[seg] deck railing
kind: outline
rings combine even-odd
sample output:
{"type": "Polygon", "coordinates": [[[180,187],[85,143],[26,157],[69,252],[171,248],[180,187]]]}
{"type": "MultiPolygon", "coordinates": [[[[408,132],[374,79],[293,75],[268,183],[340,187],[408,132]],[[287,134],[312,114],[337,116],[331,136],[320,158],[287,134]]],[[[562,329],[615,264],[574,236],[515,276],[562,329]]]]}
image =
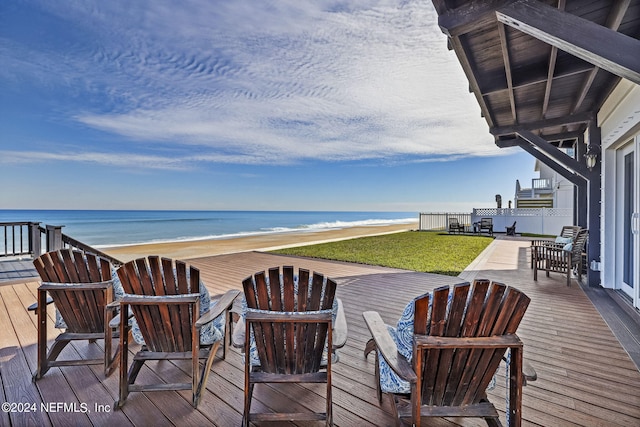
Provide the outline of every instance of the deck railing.
{"type": "Polygon", "coordinates": [[[40,234],[38,222],[2,222],[0,225],[0,231],[2,234],[2,240],[3,244],[0,250],[0,257],[9,257],[29,255],[40,251],[40,234]]]}
{"type": "Polygon", "coordinates": [[[62,233],[62,226],[51,225],[41,226],[39,222],[6,222],[0,224],[4,244],[0,250],[0,257],[9,257],[30,256],[35,258],[43,253],[42,243],[44,235],[44,251],[51,251],[64,248],[72,248],[95,254],[107,259],[116,267],[121,266],[123,262],[80,241],[62,233]]]}

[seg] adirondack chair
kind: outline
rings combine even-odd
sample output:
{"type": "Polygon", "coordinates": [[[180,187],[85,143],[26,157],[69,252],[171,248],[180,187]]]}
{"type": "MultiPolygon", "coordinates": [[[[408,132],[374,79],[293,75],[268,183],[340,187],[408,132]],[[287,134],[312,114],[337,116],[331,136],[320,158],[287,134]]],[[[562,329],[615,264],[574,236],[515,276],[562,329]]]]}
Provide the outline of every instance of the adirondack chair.
{"type": "Polygon", "coordinates": [[[560,235],[555,238],[555,240],[547,239],[535,239],[531,241],[530,257],[531,265],[531,269],[535,268],[534,267],[534,257],[536,253],[534,248],[538,246],[549,246],[561,248],[565,246],[569,243],[573,243],[574,240],[581,228],[580,226],[563,226],[560,235]]]}
{"type": "Polygon", "coordinates": [[[314,272],[311,278],[308,270],[299,269],[299,280],[295,284],[293,267],[286,266],[281,269],[276,267],[256,273],[242,281],[248,308],[245,316],[246,336],[251,338],[245,340],[245,377],[243,427],[254,421],[325,420],[326,425],[332,425],[331,358],[327,352],[332,346],[332,332],[333,310],[336,282],[314,272]],[[326,383],[326,411],[322,413],[303,412],[299,413],[251,413],[251,402],[255,385],[259,383],[276,383],[326,383]],[[257,354],[257,361],[252,356],[252,344],[257,354]]]}
{"type": "Polygon", "coordinates": [[[130,327],[135,341],[143,346],[134,356],[132,365],[127,376],[128,358],[128,343],[121,338],[121,346],[119,400],[115,402],[115,407],[122,407],[131,391],[192,390],[192,407],[197,407],[217,350],[222,342],[228,343],[225,325],[230,308],[240,292],[236,290],[227,291],[218,301],[210,304],[209,294],[200,278],[199,270],[180,261],[151,256],[128,262],[116,270],[126,294],[121,301],[121,313],[128,313],[129,307],[133,313],[131,327],[128,322],[120,322],[121,337],[126,336],[130,327]],[[178,360],[190,359],[192,363],[192,381],[188,383],[135,384],[137,376],[144,363],[149,360],[178,360]],[[202,370],[198,370],[200,358],[205,361],[202,370]]]}
{"type": "Polygon", "coordinates": [[[516,221],[514,221],[513,225],[510,227],[506,227],[506,235],[509,236],[515,236],[516,234],[516,221]]]}
{"type": "Polygon", "coordinates": [[[478,229],[479,233],[482,233],[484,229],[485,230],[487,231],[489,235],[493,236],[493,222],[492,218],[481,218],[481,220],[478,224],[478,229]]]}
{"type": "Polygon", "coordinates": [[[39,379],[52,367],[75,365],[103,364],[105,376],[111,375],[118,362],[119,347],[112,355],[112,329],[107,325],[116,315],[117,305],[111,304],[114,300],[114,293],[111,264],[107,260],[92,254],[69,249],[62,249],[43,254],[33,261],[42,281],[38,289],[38,301],[34,308],[38,318],[38,348],[37,369],[33,376],[34,381],[39,379]],[[71,341],[82,340],[94,341],[104,339],[104,357],[99,359],[57,360],[61,352],[71,341]],[[56,327],[66,330],[56,337],[53,345],[47,355],[47,291],[56,308],[56,327]]]}
{"type": "MultiPolygon", "coordinates": [[[[519,426],[521,422],[522,388],[525,381],[522,356],[523,344],[515,333],[530,301],[526,295],[513,288],[483,280],[475,280],[473,287],[468,283],[438,288],[431,293],[420,296],[408,304],[396,328],[387,327],[377,312],[369,311],[362,313],[366,324],[373,337],[365,349],[365,358],[371,350],[376,350],[376,377],[380,404],[383,393],[391,397],[398,426],[405,421],[419,427],[425,417],[481,417],[490,425],[500,425],[499,416],[495,407],[487,398],[486,391],[505,354],[509,349],[507,418],[509,426],[519,426]]],[[[535,371],[531,372],[531,380],[535,379],[535,371]]]]}
{"type": "Polygon", "coordinates": [[[449,220],[449,225],[448,232],[451,233],[457,233],[464,232],[464,225],[459,223],[459,222],[458,218],[454,218],[450,217],[449,220]]]}
{"type": "Polygon", "coordinates": [[[565,274],[567,286],[570,286],[571,274],[574,267],[577,271],[578,278],[581,282],[583,265],[582,260],[582,254],[588,238],[588,229],[580,229],[574,239],[572,243],[569,243],[563,247],[547,245],[537,246],[533,246],[534,256],[534,281],[537,281],[537,274],[538,270],[545,270],[548,278],[550,272],[559,272],[565,274]]]}

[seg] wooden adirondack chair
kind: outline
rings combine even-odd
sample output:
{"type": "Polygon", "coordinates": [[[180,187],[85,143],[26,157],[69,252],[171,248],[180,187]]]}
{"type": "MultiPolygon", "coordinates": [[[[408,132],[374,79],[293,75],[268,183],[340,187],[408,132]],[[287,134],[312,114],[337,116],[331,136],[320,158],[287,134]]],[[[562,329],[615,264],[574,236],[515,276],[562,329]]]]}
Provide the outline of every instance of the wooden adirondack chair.
{"type": "MultiPolygon", "coordinates": [[[[414,300],[413,333],[407,335],[412,338],[412,356],[410,361],[401,353],[379,314],[372,311],[364,312],[363,317],[373,337],[365,350],[365,356],[372,350],[376,350],[376,377],[378,384],[378,397],[381,402],[383,392],[391,395],[398,426],[407,421],[419,427],[424,417],[481,417],[490,425],[500,425],[499,416],[494,406],[487,398],[486,390],[507,350],[510,349],[509,379],[507,416],[510,426],[519,426],[521,422],[522,388],[525,378],[523,374],[522,343],[515,332],[531,300],[526,295],[517,290],[495,282],[490,284],[488,280],[476,280],[472,288],[468,283],[436,289],[432,294],[426,294],[414,300]],[[383,358],[400,379],[408,382],[409,394],[397,394],[380,389],[380,372],[379,357],[383,358]]],[[[536,379],[533,372],[530,379],[536,379]]]]}
{"type": "MultiPolygon", "coordinates": [[[[557,238],[555,240],[547,239],[535,239],[531,241],[530,258],[531,265],[531,269],[535,268],[534,267],[534,257],[536,253],[535,247],[542,246],[549,246],[554,247],[563,248],[568,242],[559,243],[557,238]]],[[[582,228],[579,226],[563,226],[560,234],[558,237],[564,239],[570,239],[574,241],[578,233],[582,228]]]]}
{"type": "Polygon", "coordinates": [[[69,249],[63,249],[43,254],[34,260],[34,265],[40,275],[42,282],[38,289],[38,301],[35,310],[38,317],[38,351],[37,368],[32,379],[38,380],[52,367],[75,365],[103,364],[105,376],[111,375],[118,362],[119,347],[112,356],[112,330],[108,325],[116,314],[117,305],[110,305],[114,300],[111,264],[107,260],[92,254],[69,249]],[[82,340],[96,341],[104,338],[104,357],[100,359],[56,360],[60,353],[71,341],[82,340]],[[47,355],[47,291],[59,312],[58,327],[66,329],[56,339],[47,355]]]}
{"type": "Polygon", "coordinates": [[[451,233],[458,233],[463,232],[464,234],[465,229],[463,224],[460,224],[458,218],[450,217],[449,220],[448,232],[451,233]]]}
{"type": "Polygon", "coordinates": [[[481,218],[481,221],[478,223],[479,233],[482,233],[484,229],[485,230],[487,231],[489,235],[493,236],[493,222],[492,218],[481,218]]]}
{"type": "Polygon", "coordinates": [[[244,279],[243,285],[248,308],[246,315],[246,336],[249,337],[252,330],[254,339],[245,339],[245,391],[243,425],[248,426],[251,421],[324,420],[327,425],[332,425],[331,363],[331,357],[327,355],[327,349],[332,348],[332,309],[337,283],[315,272],[310,280],[309,270],[300,269],[297,290],[294,281],[294,267],[284,266],[281,271],[277,266],[244,279]],[[299,413],[250,413],[254,384],[271,382],[310,383],[326,383],[326,413],[303,412],[299,413]],[[252,364],[251,341],[255,344],[260,364],[252,364]]]}
{"type": "MultiPolygon", "coordinates": [[[[131,307],[136,324],[132,325],[134,334],[137,327],[144,340],[141,350],[135,354],[132,365],[127,376],[128,358],[128,347],[126,341],[121,341],[121,347],[119,399],[116,403],[116,407],[122,407],[131,391],[192,390],[192,406],[197,407],[215,355],[222,341],[227,343],[227,333],[220,331],[220,338],[210,344],[200,344],[203,337],[201,330],[221,315],[227,317],[234,300],[239,294],[239,290],[230,290],[210,309],[204,312],[200,310],[200,304],[204,297],[199,270],[191,266],[188,270],[185,262],[151,256],[131,261],[119,268],[117,272],[126,294],[121,301],[121,312],[126,314],[131,307]],[[180,383],[140,385],[135,383],[138,374],[144,363],[149,360],[180,360],[190,359],[192,363],[192,383],[180,383]],[[202,370],[198,369],[200,359],[206,360],[202,370]]],[[[121,337],[127,335],[129,327],[128,322],[120,322],[121,337]]],[[[205,287],[206,299],[208,294],[205,287]]]]}
{"type": "Polygon", "coordinates": [[[542,270],[546,271],[546,276],[549,277],[549,272],[558,272],[566,274],[566,285],[570,287],[572,270],[576,267],[578,278],[581,281],[583,265],[582,260],[582,254],[588,238],[588,229],[580,229],[574,239],[569,248],[555,245],[533,246],[534,270],[534,281],[537,281],[537,274],[538,270],[542,270]]]}

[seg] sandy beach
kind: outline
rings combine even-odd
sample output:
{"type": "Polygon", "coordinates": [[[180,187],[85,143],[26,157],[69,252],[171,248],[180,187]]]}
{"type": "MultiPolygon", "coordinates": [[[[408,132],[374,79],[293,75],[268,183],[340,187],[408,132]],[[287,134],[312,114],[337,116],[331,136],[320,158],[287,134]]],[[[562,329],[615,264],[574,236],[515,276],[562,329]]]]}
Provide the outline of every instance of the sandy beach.
{"type": "Polygon", "coordinates": [[[268,234],[225,239],[219,239],[135,245],[118,247],[104,248],[102,251],[124,262],[143,256],[156,255],[183,260],[208,256],[249,251],[261,251],[333,241],[412,230],[418,229],[418,221],[414,223],[399,224],[384,226],[364,226],[313,232],[293,232],[268,234]]]}

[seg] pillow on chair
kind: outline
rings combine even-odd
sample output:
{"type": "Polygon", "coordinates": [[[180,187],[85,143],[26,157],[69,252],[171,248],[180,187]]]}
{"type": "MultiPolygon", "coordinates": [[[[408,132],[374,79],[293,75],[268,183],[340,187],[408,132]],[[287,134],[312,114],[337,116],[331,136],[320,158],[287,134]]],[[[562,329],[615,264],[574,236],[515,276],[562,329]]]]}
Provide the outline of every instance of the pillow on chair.
{"type": "Polygon", "coordinates": [[[565,245],[573,242],[573,238],[569,237],[565,237],[559,236],[557,238],[556,236],[555,243],[556,243],[565,245]]]}

